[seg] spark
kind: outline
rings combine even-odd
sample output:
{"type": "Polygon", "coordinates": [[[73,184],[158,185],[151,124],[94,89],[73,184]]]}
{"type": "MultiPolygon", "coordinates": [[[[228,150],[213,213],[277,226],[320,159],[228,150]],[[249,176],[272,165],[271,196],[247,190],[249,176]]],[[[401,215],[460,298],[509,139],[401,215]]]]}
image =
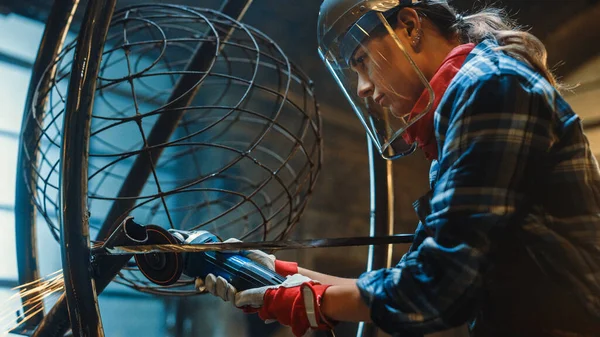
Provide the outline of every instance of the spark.
{"type": "Polygon", "coordinates": [[[64,281],[61,269],[42,278],[13,288],[12,291],[19,291],[6,300],[6,301],[1,307],[5,309],[0,309],[0,336],[7,336],[9,332],[13,331],[19,326],[36,315],[44,309],[44,300],[55,294],[64,291],[64,281]],[[20,306],[22,301],[23,306],[29,308],[23,312],[17,310],[15,319],[15,308],[20,306]]]}

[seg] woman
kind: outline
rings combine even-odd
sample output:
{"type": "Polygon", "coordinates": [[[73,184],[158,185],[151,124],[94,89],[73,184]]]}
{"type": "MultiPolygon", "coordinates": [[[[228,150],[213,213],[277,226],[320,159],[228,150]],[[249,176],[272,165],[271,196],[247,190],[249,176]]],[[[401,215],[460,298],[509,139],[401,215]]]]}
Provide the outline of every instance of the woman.
{"type": "Polygon", "coordinates": [[[413,245],[396,267],[365,273],[356,280],[338,278],[304,269],[257,251],[246,252],[251,258],[284,275],[293,275],[281,287],[252,289],[238,293],[224,280],[209,276],[205,281],[208,290],[248,311],[258,311],[261,318],[290,325],[298,337],[309,329],[329,329],[337,321],[371,321],[390,334],[422,335],[470,322],[473,336],[600,336],[600,175],[579,120],[557,91],[560,87],[546,65],[546,53],[543,44],[531,34],[518,30],[499,10],[489,9],[467,16],[458,15],[445,0],[411,0],[393,1],[325,0],[319,15],[319,52],[383,156],[394,160],[420,148],[432,162],[430,193],[418,201],[417,212],[421,218],[413,245]]]}

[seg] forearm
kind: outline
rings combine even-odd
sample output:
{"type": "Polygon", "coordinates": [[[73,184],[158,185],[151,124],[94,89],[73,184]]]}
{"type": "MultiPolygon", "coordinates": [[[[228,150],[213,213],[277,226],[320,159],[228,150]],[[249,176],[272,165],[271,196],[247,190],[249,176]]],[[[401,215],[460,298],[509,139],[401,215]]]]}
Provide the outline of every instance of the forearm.
{"type": "Polygon", "coordinates": [[[334,285],[328,288],[323,295],[321,306],[321,313],[329,320],[351,322],[370,322],[370,311],[368,307],[361,298],[359,290],[355,283],[350,284],[334,285]]]}
{"type": "Polygon", "coordinates": [[[298,267],[298,273],[308,277],[311,279],[318,281],[322,284],[335,285],[355,285],[357,279],[344,278],[338,277],[317,272],[310,270],[304,268],[298,267]]]}
{"type": "Polygon", "coordinates": [[[321,283],[331,285],[324,293],[321,306],[322,313],[327,319],[337,321],[358,322],[362,321],[367,322],[371,322],[369,309],[360,297],[360,293],[356,283],[356,279],[338,277],[317,272],[299,267],[297,272],[321,283]]]}

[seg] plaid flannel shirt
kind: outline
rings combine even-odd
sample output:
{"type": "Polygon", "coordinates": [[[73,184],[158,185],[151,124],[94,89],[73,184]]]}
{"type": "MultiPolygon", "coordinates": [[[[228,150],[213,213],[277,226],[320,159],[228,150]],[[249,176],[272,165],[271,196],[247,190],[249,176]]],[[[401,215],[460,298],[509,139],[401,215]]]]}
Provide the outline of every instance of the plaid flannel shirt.
{"type": "Polygon", "coordinates": [[[425,334],[459,325],[476,314],[478,297],[483,284],[483,274],[494,238],[490,233],[514,224],[532,237],[539,263],[573,287],[586,308],[600,316],[600,178],[598,166],[583,132],[580,119],[552,86],[541,75],[522,63],[495,49],[498,45],[490,38],[477,45],[450,84],[435,112],[434,120],[439,156],[432,164],[430,175],[432,182],[431,212],[418,226],[414,243],[396,267],[364,273],[357,281],[363,300],[369,305],[374,323],[388,333],[400,333],[404,336],[425,334]],[[540,222],[528,222],[517,216],[534,198],[542,210],[540,222]]]}

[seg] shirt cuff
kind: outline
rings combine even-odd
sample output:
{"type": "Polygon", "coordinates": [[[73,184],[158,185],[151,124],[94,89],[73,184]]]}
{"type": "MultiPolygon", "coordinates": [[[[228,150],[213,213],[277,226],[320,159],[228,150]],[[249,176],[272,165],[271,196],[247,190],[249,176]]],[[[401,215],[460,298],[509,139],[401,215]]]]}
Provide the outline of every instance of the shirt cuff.
{"type": "Polygon", "coordinates": [[[408,318],[411,314],[403,313],[400,308],[400,304],[396,302],[388,296],[389,289],[386,289],[386,283],[389,283],[391,275],[390,274],[391,269],[382,269],[364,273],[360,276],[356,283],[363,301],[369,307],[371,319],[376,326],[389,334],[400,334],[407,337],[421,337],[424,335],[410,328],[411,322],[408,318]]]}

